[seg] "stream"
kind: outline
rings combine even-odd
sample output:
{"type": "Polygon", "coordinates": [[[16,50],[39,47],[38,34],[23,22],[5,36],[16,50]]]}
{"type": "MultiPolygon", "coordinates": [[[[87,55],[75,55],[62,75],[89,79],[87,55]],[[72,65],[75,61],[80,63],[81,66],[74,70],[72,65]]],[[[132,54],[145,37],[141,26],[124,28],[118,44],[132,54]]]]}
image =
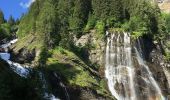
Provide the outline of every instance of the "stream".
{"type": "Polygon", "coordinates": [[[10,46],[18,41],[18,39],[13,39],[15,40],[12,40],[8,43],[1,45],[0,47],[4,49],[6,51],[1,53],[0,54],[0,58],[4,60],[9,64],[11,69],[16,73],[22,77],[27,78],[29,75],[31,68],[30,70],[29,66],[19,64],[12,61],[10,61],[10,57],[11,57],[9,52],[8,54],[8,49],[6,48],[10,47],[10,46]]]}
{"type": "MultiPolygon", "coordinates": [[[[0,52],[0,58],[7,62],[12,70],[17,74],[22,77],[24,78],[28,78],[32,69],[31,68],[31,67],[24,65],[22,65],[18,63],[16,63],[10,60],[11,55],[10,54],[9,52],[8,54],[8,49],[10,46],[18,41],[18,39],[15,39],[8,42],[9,43],[3,44],[1,45],[0,48],[4,49],[4,52],[0,52]]],[[[61,100],[57,98],[52,94],[50,94],[46,92],[44,92],[44,94],[43,98],[46,100],[61,100]]],[[[45,91],[47,90],[46,81],[42,72],[39,72],[39,76],[41,81],[43,85],[43,90],[45,91]]]]}

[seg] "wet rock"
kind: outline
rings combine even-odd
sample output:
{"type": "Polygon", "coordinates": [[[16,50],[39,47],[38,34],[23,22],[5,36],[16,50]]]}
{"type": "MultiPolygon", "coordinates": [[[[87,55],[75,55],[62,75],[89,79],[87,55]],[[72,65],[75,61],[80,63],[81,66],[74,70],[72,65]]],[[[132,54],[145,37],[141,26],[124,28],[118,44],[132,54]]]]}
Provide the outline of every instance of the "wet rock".
{"type": "Polygon", "coordinates": [[[115,90],[116,89],[118,94],[122,94],[123,97],[126,97],[125,92],[124,88],[125,90],[123,83],[120,83],[116,82],[115,86],[115,90]]]}
{"type": "Polygon", "coordinates": [[[21,64],[27,63],[31,63],[33,60],[34,62],[34,60],[36,56],[36,50],[35,49],[31,50],[31,51],[24,48],[20,49],[17,53],[12,51],[11,52],[11,56],[12,54],[11,59],[12,61],[17,62],[21,64]]]}
{"type": "Polygon", "coordinates": [[[167,100],[170,100],[170,95],[168,95],[167,98],[167,100]]]}
{"type": "Polygon", "coordinates": [[[164,52],[163,47],[160,42],[156,41],[158,42],[152,42],[152,39],[146,36],[145,36],[141,38],[140,37],[140,41],[142,49],[142,54],[144,55],[143,57],[149,67],[149,68],[151,71],[155,80],[157,81],[164,95],[170,94],[168,92],[169,87],[168,82],[170,80],[166,80],[168,79],[167,74],[165,74],[165,70],[164,67],[166,66],[165,61],[163,55],[164,52]]]}
{"type": "Polygon", "coordinates": [[[73,86],[66,84],[67,81],[66,80],[62,75],[57,73],[53,74],[53,72],[49,72],[48,81],[48,82],[50,85],[52,89],[52,91],[54,94],[55,95],[61,99],[64,100],[68,100],[67,94],[66,93],[66,89],[69,96],[70,100],[112,100],[107,98],[109,97],[104,97],[100,95],[98,95],[96,91],[87,87],[73,86]],[[63,84],[65,85],[61,85],[61,83],[63,84]]]}

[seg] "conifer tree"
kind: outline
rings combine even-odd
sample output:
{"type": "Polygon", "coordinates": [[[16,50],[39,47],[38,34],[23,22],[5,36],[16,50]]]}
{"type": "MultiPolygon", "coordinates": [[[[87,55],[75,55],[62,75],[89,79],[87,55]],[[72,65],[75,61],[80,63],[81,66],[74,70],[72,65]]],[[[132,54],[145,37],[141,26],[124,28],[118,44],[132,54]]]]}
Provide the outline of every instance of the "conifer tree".
{"type": "Polygon", "coordinates": [[[4,15],[1,9],[0,12],[0,25],[4,23],[5,22],[4,15]]]}
{"type": "Polygon", "coordinates": [[[11,16],[13,15],[11,15],[8,20],[8,24],[11,26],[15,25],[15,19],[11,16]]]}

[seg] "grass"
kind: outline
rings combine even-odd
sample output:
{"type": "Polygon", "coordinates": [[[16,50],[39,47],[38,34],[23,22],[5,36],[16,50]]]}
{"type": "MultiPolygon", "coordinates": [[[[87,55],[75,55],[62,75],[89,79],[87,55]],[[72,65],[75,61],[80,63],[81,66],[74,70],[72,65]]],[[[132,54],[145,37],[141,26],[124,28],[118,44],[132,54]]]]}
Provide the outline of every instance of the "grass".
{"type": "Polygon", "coordinates": [[[170,41],[167,41],[166,45],[169,49],[170,47],[170,41]]]}
{"type": "Polygon", "coordinates": [[[26,49],[31,50],[33,50],[35,48],[40,50],[43,46],[43,39],[42,39],[37,36],[30,34],[26,35],[25,37],[19,38],[19,42],[18,40],[16,44],[15,43],[13,47],[15,47],[14,50],[14,51],[18,51],[23,48],[26,47],[26,49]]]}
{"type": "Polygon", "coordinates": [[[63,76],[64,77],[66,82],[71,86],[75,86],[86,87],[90,88],[94,90],[96,90],[97,93],[104,96],[108,96],[108,97],[112,98],[110,93],[109,93],[107,89],[107,85],[106,80],[102,80],[95,77],[97,76],[92,75],[87,68],[91,68],[85,64],[79,57],[72,52],[68,50],[64,49],[60,47],[58,47],[54,49],[49,51],[49,54],[51,54],[51,57],[48,57],[47,60],[46,65],[47,63],[47,69],[55,72],[63,76]]]}
{"type": "Polygon", "coordinates": [[[85,67],[86,65],[82,62],[84,61],[82,61],[73,53],[60,47],[58,47],[53,50],[49,51],[49,52],[53,55],[47,59],[47,65],[50,70],[53,70],[60,73],[61,74],[66,78],[70,85],[77,85],[83,87],[92,87],[91,84],[92,83],[97,83],[97,81],[91,77],[90,73],[86,70],[80,65],[75,62],[72,61],[75,60],[79,62],[80,63],[84,64],[85,67]]]}
{"type": "Polygon", "coordinates": [[[96,29],[98,34],[101,35],[104,33],[105,33],[105,23],[102,21],[97,21],[95,28],[96,29]]]}
{"type": "Polygon", "coordinates": [[[165,60],[168,61],[170,60],[170,53],[166,53],[166,55],[164,57],[165,60]]]}

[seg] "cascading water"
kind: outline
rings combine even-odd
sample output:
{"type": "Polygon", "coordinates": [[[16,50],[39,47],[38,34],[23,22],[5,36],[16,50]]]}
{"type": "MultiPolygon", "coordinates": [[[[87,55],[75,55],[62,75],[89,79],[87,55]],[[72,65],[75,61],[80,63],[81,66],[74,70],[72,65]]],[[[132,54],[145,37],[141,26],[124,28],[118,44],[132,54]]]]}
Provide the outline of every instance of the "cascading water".
{"type": "Polygon", "coordinates": [[[39,77],[42,84],[43,94],[44,92],[43,97],[44,99],[47,100],[60,100],[60,99],[55,97],[53,94],[50,94],[46,91],[48,90],[47,86],[47,82],[46,81],[43,73],[41,72],[39,72],[39,77]]]}
{"type": "Polygon", "coordinates": [[[64,82],[63,84],[59,76],[55,73],[54,72],[54,76],[58,79],[60,80],[60,85],[63,89],[64,88],[66,99],[66,100],[70,100],[70,97],[65,85],[64,86],[64,82]]]}
{"type": "Polygon", "coordinates": [[[142,88],[141,90],[137,90],[141,87],[139,83],[138,85],[138,75],[137,77],[136,72],[137,68],[134,66],[133,61],[132,54],[132,50],[130,38],[130,34],[125,32],[119,33],[108,34],[108,31],[107,34],[106,32],[107,36],[106,57],[106,63],[105,67],[106,67],[105,73],[106,77],[108,80],[108,85],[109,89],[114,97],[119,100],[164,100],[164,98],[158,85],[154,79],[149,69],[144,63],[143,58],[142,60],[136,48],[136,58],[139,64],[140,71],[141,71],[143,75],[140,76],[140,77],[146,84],[147,85],[142,87],[146,88],[145,91],[148,90],[146,94],[145,95],[141,95],[142,93],[142,88]]]}
{"type": "Polygon", "coordinates": [[[107,38],[106,56],[106,67],[105,74],[106,72],[106,77],[108,80],[108,86],[111,92],[117,99],[122,100],[136,100],[136,96],[135,92],[134,85],[133,77],[135,73],[134,74],[134,69],[132,65],[131,52],[130,38],[128,33],[121,34],[117,33],[118,34],[111,34],[111,36],[107,38]]]}
{"type": "MultiPolygon", "coordinates": [[[[30,70],[28,66],[23,66],[20,64],[10,61],[10,54],[8,53],[0,53],[0,58],[6,61],[10,66],[13,71],[22,77],[23,77],[27,78],[29,74],[30,70]]],[[[0,46],[1,48],[5,49],[5,52],[7,52],[7,49],[5,48],[7,48],[18,41],[18,39],[13,39],[15,40],[12,40],[8,43],[4,44],[0,46]]]]}
{"type": "MultiPolygon", "coordinates": [[[[25,66],[18,63],[17,63],[10,61],[10,53],[7,53],[9,51],[7,51],[8,49],[7,48],[18,41],[18,39],[13,39],[15,40],[12,40],[9,42],[0,46],[0,48],[3,48],[4,49],[6,53],[4,53],[0,53],[0,58],[7,62],[10,66],[11,69],[16,73],[22,77],[27,78],[29,76],[31,69],[29,66],[25,66]]],[[[49,94],[47,91],[47,86],[45,78],[42,72],[39,72],[39,76],[41,81],[43,85],[44,94],[43,99],[48,100],[60,100],[60,99],[56,97],[52,94],[49,94]]]]}
{"type": "MultiPolygon", "coordinates": [[[[141,59],[142,54],[139,53],[136,47],[135,50],[137,57],[138,62],[141,68],[141,75],[142,79],[146,82],[148,91],[148,95],[147,96],[148,100],[165,100],[164,96],[162,94],[161,90],[159,86],[153,77],[153,76],[149,68],[144,62],[142,58],[141,59]]],[[[139,48],[141,47],[139,44],[139,48]]]]}
{"type": "Polygon", "coordinates": [[[6,48],[10,46],[18,41],[18,39],[14,39],[9,42],[0,46],[2,48],[6,48]]]}

